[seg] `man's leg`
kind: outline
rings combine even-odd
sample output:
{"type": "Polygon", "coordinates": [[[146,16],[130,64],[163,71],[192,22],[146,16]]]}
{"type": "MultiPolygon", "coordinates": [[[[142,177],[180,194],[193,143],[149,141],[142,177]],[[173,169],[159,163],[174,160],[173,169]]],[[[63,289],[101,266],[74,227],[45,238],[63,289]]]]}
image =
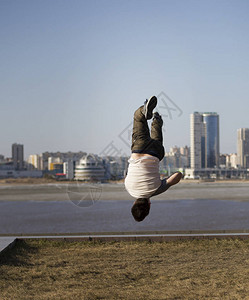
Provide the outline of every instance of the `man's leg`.
{"type": "Polygon", "coordinates": [[[137,151],[142,150],[147,145],[151,138],[150,139],[150,134],[148,124],[144,114],[144,106],[140,106],[134,113],[133,126],[132,141],[132,145],[131,150],[137,151]]]}
{"type": "Polygon", "coordinates": [[[158,153],[158,157],[160,160],[164,157],[165,151],[163,145],[163,138],[162,131],[163,121],[160,115],[157,112],[153,114],[153,120],[151,126],[151,137],[154,142],[153,141],[153,145],[154,151],[158,153]]]}
{"type": "Polygon", "coordinates": [[[163,143],[162,129],[163,121],[160,115],[156,112],[155,114],[154,112],[153,120],[151,126],[151,138],[160,142],[163,143]]]}
{"type": "Polygon", "coordinates": [[[142,152],[147,150],[148,146],[151,142],[150,132],[148,127],[147,120],[152,118],[152,112],[155,107],[156,107],[157,103],[157,98],[153,95],[150,99],[145,101],[144,106],[142,106],[135,111],[134,116],[133,125],[132,144],[132,148],[131,146],[132,151],[140,151],[141,154],[142,152]]]}

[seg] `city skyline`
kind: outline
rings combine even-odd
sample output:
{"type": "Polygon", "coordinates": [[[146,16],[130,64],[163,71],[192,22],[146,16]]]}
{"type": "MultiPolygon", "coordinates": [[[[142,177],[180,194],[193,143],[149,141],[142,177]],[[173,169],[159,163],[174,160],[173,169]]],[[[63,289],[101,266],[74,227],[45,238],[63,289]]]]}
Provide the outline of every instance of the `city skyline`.
{"type": "MultiPolygon", "coordinates": [[[[0,152],[0,157],[2,154],[5,159],[8,158],[13,158],[15,154],[17,156],[19,155],[14,153],[19,150],[23,156],[25,161],[29,162],[28,161],[31,156],[37,156],[41,155],[45,153],[72,153],[76,152],[86,154],[86,153],[103,156],[116,156],[116,154],[120,154],[119,156],[127,156],[131,155],[121,151],[121,152],[114,146],[113,141],[106,146],[107,152],[103,149],[102,153],[87,152],[83,148],[77,151],[73,151],[69,149],[66,151],[62,151],[58,149],[54,151],[45,150],[44,152],[36,153],[30,153],[25,155],[24,145],[16,142],[11,144],[9,154],[5,155],[0,152]],[[111,144],[113,148],[109,149],[111,144]]],[[[193,126],[195,122],[197,124],[198,132],[197,136],[205,136],[206,125],[203,124],[208,122],[204,120],[205,116],[218,116],[218,144],[219,142],[219,115],[215,112],[198,112],[194,111],[196,112],[190,114],[190,132],[189,137],[190,143],[185,145],[169,145],[165,152],[169,152],[176,147],[179,148],[189,147],[191,150],[191,144],[193,149],[197,147],[196,151],[201,153],[202,143],[194,140],[193,133],[194,129],[193,126]],[[201,124],[204,125],[202,128],[201,124]]],[[[219,152],[220,145],[218,145],[218,151],[219,155],[228,154],[236,154],[240,155],[242,152],[249,156],[249,128],[238,128],[237,131],[235,146],[237,147],[235,152],[219,152]],[[244,146],[239,146],[239,139],[243,145],[244,146]]],[[[204,168],[205,162],[200,162],[199,165],[204,168]]],[[[205,160],[205,150],[204,155],[200,160],[205,160]]],[[[190,157],[193,157],[193,150],[191,155],[190,153],[190,157]]],[[[37,161],[33,163],[33,164],[37,164],[37,161]]],[[[193,162],[195,160],[192,158],[193,162]]],[[[243,165],[243,163],[240,164],[243,165]]]]}
{"type": "MultiPolygon", "coordinates": [[[[190,131],[191,147],[186,146],[178,147],[177,146],[171,147],[169,152],[165,151],[165,155],[160,163],[160,170],[161,174],[168,174],[177,170],[181,170],[187,179],[210,178],[208,179],[221,178],[246,178],[249,165],[249,128],[241,128],[237,130],[237,144],[238,154],[223,154],[219,152],[219,115],[215,112],[194,112],[190,117],[190,131]]],[[[120,179],[124,177],[126,173],[128,161],[128,157],[123,155],[107,154],[100,156],[93,153],[79,152],[47,152],[40,154],[29,155],[28,160],[24,161],[24,145],[15,143],[12,146],[12,157],[5,159],[3,155],[0,155],[0,177],[4,178],[9,177],[34,177],[51,176],[55,179],[60,180],[91,180],[94,178],[99,180],[116,179],[120,179]],[[91,165],[91,171],[87,170],[91,165]]]]}
{"type": "Polygon", "coordinates": [[[1,66],[0,83],[1,113],[0,153],[9,157],[9,146],[14,142],[25,145],[25,155],[47,151],[78,151],[82,149],[89,153],[101,153],[112,141],[116,148],[129,153],[129,147],[124,142],[122,133],[132,121],[133,113],[148,97],[164,92],[168,97],[164,104],[175,110],[164,113],[164,144],[167,150],[172,145],[189,145],[189,115],[194,111],[216,111],[220,116],[220,144],[222,153],[236,153],[236,141],[237,128],[248,128],[249,92],[248,78],[249,62],[249,34],[249,2],[244,0],[198,1],[191,0],[185,1],[122,1],[55,0],[0,1],[0,33],[1,41],[0,62],[1,66]]]}

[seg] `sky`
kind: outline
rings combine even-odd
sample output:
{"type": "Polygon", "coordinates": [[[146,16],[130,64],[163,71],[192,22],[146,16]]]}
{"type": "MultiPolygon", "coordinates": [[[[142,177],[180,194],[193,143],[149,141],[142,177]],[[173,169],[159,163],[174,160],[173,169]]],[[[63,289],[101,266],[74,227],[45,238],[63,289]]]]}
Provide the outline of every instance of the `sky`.
{"type": "Polygon", "coordinates": [[[249,127],[248,113],[249,109],[249,1],[237,0],[232,1],[214,0],[166,0],[162,1],[132,0],[92,0],[88,1],[68,0],[0,0],[0,105],[1,109],[0,128],[0,153],[10,158],[12,143],[24,144],[25,159],[31,154],[39,154],[46,151],[82,151],[98,154],[130,154],[129,145],[134,111],[148,98],[154,95],[158,96],[158,110],[164,117],[164,145],[167,151],[174,145],[181,146],[190,145],[190,114],[195,111],[206,112],[217,112],[220,116],[220,153],[236,153],[237,128],[249,127]]]}

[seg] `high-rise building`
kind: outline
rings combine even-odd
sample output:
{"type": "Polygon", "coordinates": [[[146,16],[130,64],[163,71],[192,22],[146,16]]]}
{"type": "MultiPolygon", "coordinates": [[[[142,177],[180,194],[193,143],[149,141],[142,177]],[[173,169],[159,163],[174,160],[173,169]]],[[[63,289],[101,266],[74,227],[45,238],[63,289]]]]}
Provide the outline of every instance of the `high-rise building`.
{"type": "Polygon", "coordinates": [[[23,145],[15,143],[13,144],[12,145],[12,158],[15,171],[16,170],[22,170],[24,167],[24,149],[23,145]]]}
{"type": "Polygon", "coordinates": [[[28,169],[31,170],[42,170],[41,155],[37,154],[32,154],[34,155],[29,155],[28,162],[28,169]]]}
{"type": "Polygon", "coordinates": [[[191,159],[191,169],[212,168],[219,167],[219,115],[216,113],[206,113],[194,112],[190,118],[190,129],[191,159]]]}
{"type": "Polygon", "coordinates": [[[249,129],[247,128],[241,128],[237,130],[237,146],[238,164],[243,168],[249,168],[249,129]]]}
{"type": "Polygon", "coordinates": [[[216,113],[203,113],[203,121],[205,125],[206,133],[206,167],[209,168],[219,167],[219,159],[220,155],[219,146],[219,115],[216,113]]]}
{"type": "Polygon", "coordinates": [[[190,117],[190,154],[191,168],[193,169],[197,169],[204,168],[205,166],[205,129],[203,121],[203,115],[197,112],[194,112],[190,117]]]}

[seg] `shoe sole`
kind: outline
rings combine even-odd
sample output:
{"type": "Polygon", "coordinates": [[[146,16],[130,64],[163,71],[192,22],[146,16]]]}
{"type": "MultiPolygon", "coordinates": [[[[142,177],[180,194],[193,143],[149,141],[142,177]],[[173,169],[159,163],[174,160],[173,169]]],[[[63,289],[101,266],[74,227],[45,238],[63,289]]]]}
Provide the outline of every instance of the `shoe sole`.
{"type": "Polygon", "coordinates": [[[147,102],[145,106],[145,117],[147,120],[152,118],[153,114],[152,113],[153,109],[156,107],[157,103],[157,98],[154,96],[152,96],[147,102]]]}

